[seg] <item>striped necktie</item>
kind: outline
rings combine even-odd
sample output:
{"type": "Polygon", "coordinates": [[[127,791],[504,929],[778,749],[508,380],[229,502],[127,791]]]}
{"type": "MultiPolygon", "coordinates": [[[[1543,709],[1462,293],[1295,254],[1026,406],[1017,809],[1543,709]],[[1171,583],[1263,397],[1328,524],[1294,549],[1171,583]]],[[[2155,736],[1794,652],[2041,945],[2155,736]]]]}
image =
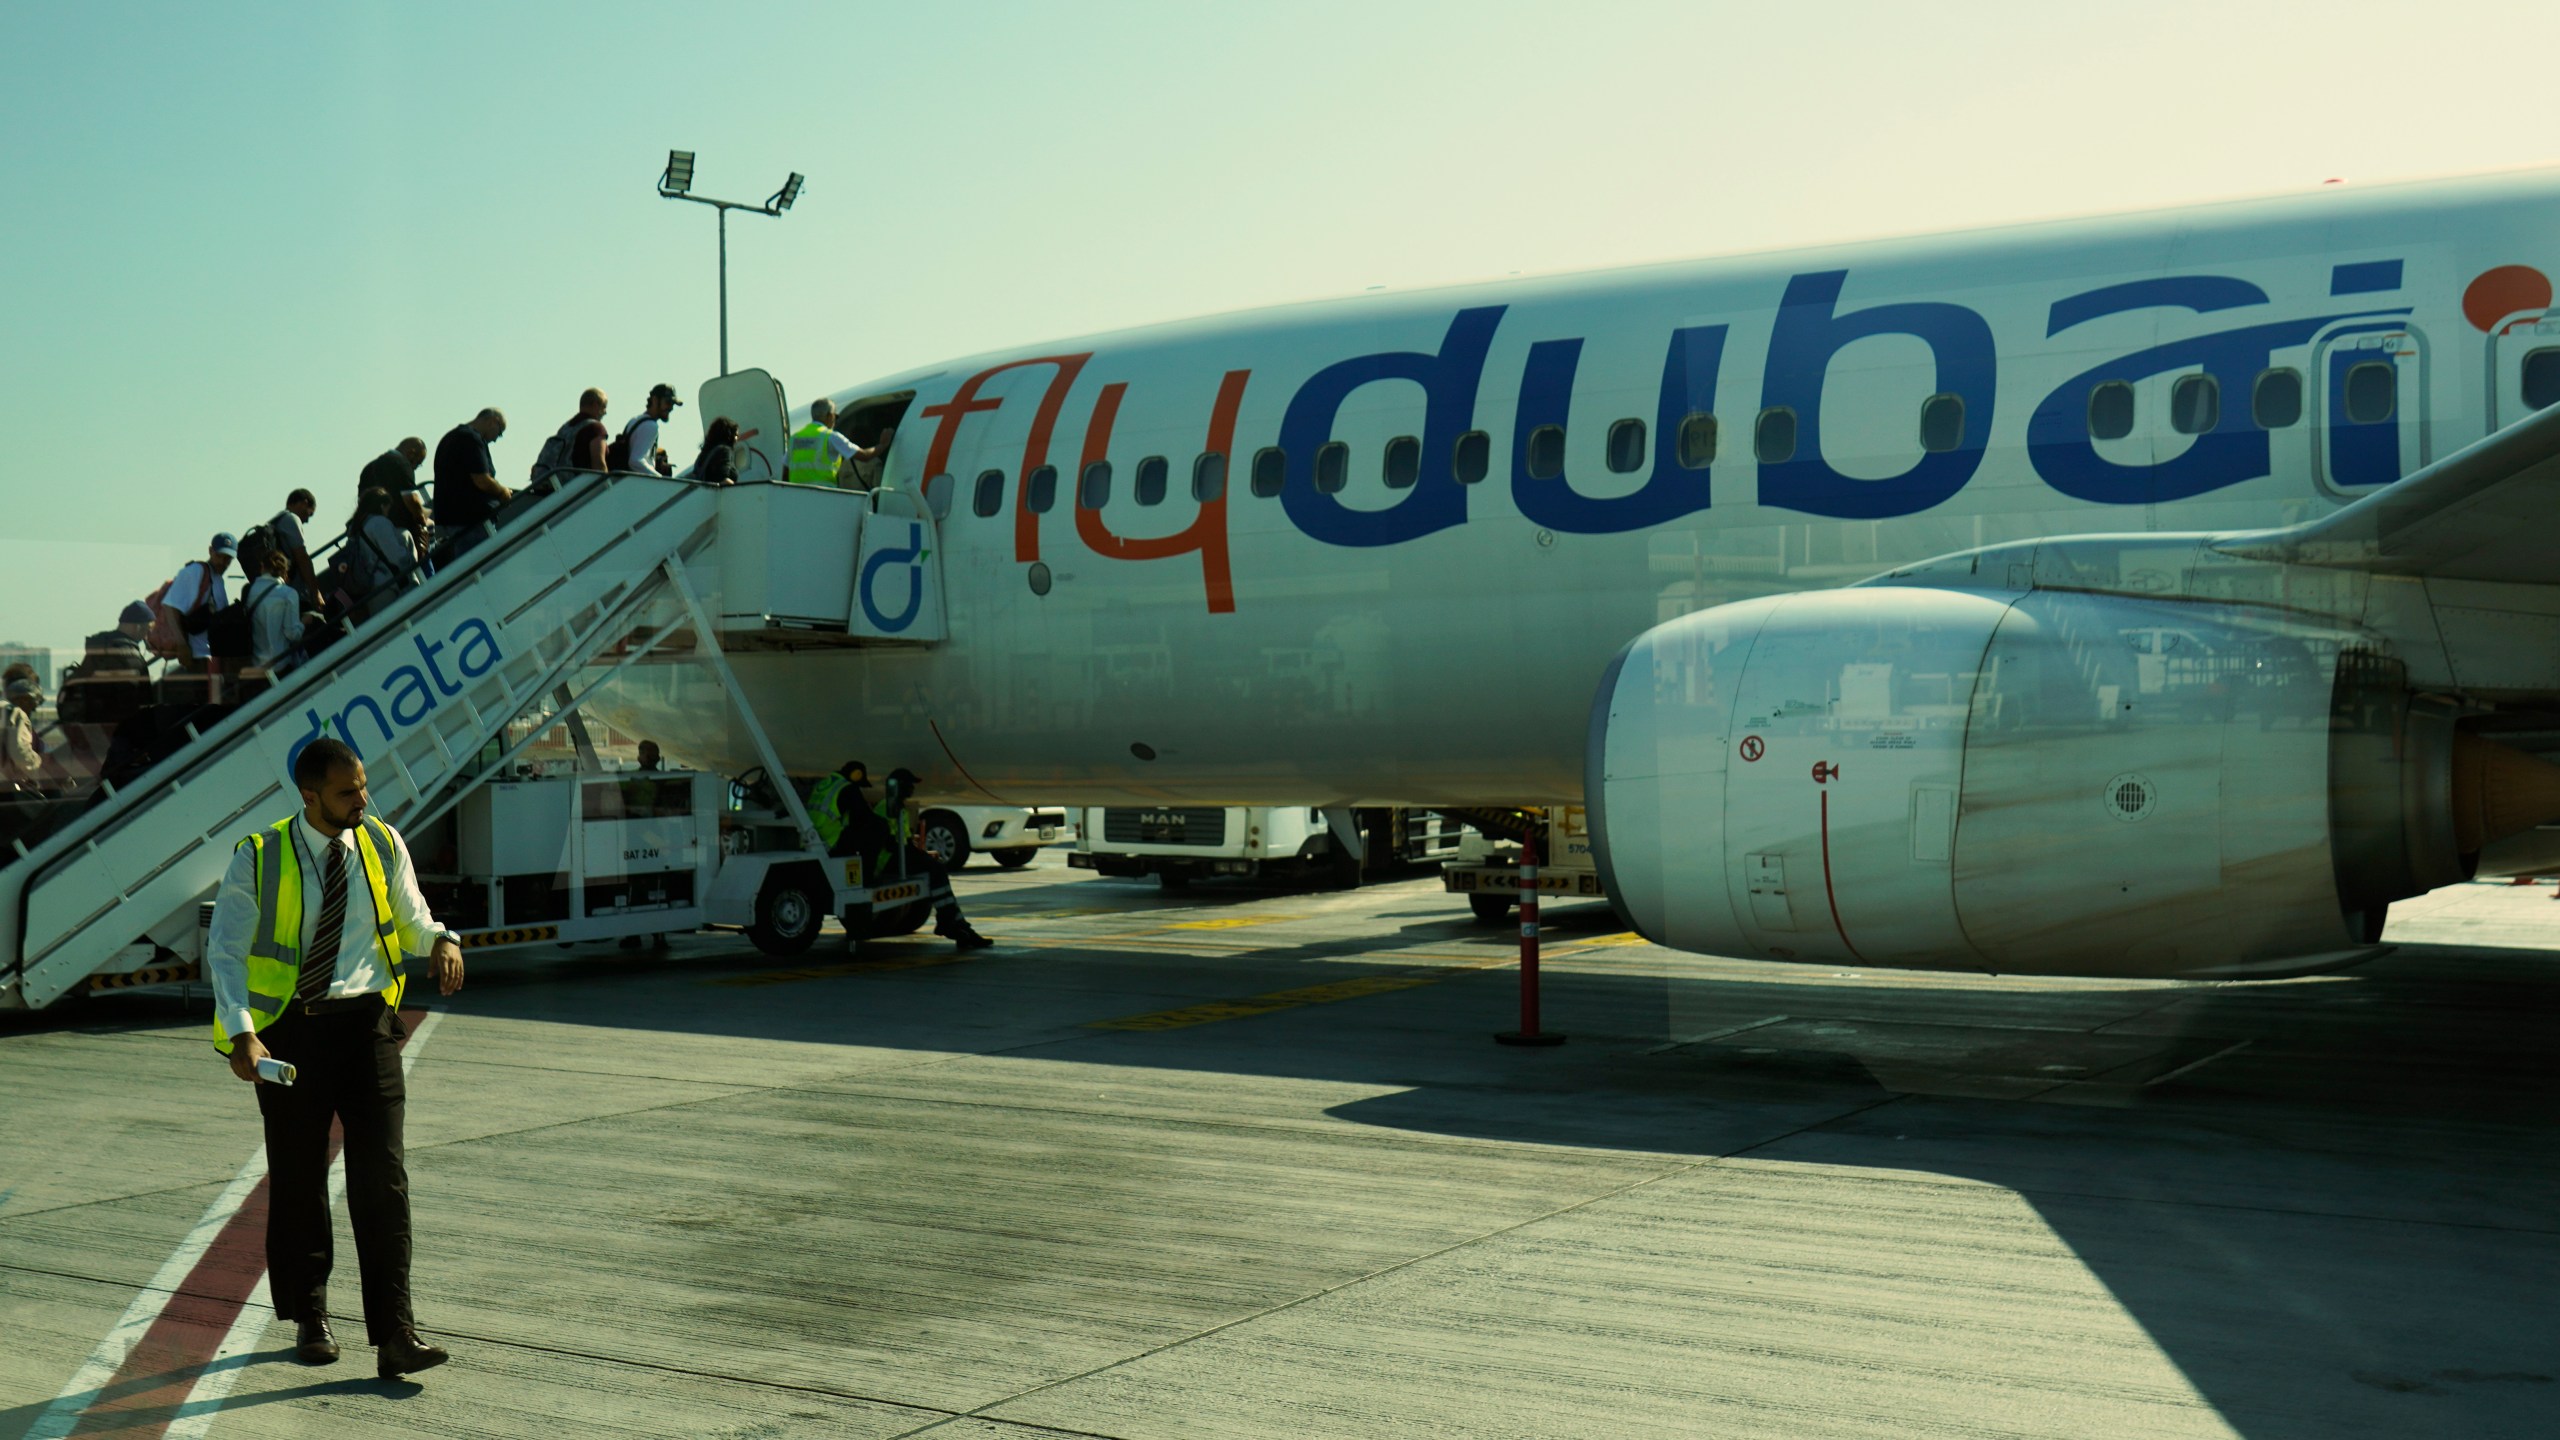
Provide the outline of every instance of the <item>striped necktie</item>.
{"type": "Polygon", "coordinates": [[[310,944],[303,957],[295,994],[296,1002],[309,1002],[323,998],[334,978],[348,900],[348,888],[343,845],[332,842],[326,848],[322,906],[310,944]]]}

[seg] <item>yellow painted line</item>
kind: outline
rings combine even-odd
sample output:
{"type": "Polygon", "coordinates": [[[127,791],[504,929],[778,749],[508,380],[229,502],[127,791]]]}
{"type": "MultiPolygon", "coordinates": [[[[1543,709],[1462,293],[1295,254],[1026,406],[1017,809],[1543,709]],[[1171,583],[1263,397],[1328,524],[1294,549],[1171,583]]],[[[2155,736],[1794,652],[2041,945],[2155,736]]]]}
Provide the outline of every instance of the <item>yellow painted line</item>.
{"type": "Polygon", "coordinates": [[[1611,947],[1641,945],[1648,943],[1642,936],[1634,932],[1622,932],[1618,934],[1600,937],[1585,941],[1571,941],[1550,947],[1550,953],[1611,947]]]}
{"type": "Polygon", "coordinates": [[[1270,993],[1242,999],[1216,1001],[1160,1012],[1088,1023],[1087,1028],[1128,1031],[1161,1031],[1260,1015],[1307,1005],[1327,1003],[1433,984],[1445,976],[1405,974],[1366,977],[1270,993]]]}
{"type": "Polygon", "coordinates": [[[751,987],[793,983],[871,973],[916,969],[955,963],[969,957],[954,952],[880,959],[854,960],[743,975],[712,978],[701,983],[737,987],[751,987]]]}
{"type": "Polygon", "coordinates": [[[1175,923],[1165,928],[1176,930],[1223,930],[1293,920],[1301,917],[1291,915],[1233,917],[1175,923]]]}

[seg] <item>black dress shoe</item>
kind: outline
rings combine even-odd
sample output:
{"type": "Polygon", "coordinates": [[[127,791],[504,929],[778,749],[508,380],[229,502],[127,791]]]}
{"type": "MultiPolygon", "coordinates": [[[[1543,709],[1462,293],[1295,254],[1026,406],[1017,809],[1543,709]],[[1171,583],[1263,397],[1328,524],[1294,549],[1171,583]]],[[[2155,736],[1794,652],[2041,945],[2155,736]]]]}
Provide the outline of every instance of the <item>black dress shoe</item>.
{"type": "Polygon", "coordinates": [[[380,1378],[391,1379],[403,1374],[425,1370],[445,1363],[450,1358],[447,1350],[425,1343],[412,1329],[404,1328],[390,1339],[378,1345],[378,1374],[380,1378]]]}
{"type": "Polygon", "coordinates": [[[335,1363],[340,1357],[340,1351],[325,1315],[301,1320],[297,1325],[296,1357],[301,1363],[317,1366],[335,1363]]]}

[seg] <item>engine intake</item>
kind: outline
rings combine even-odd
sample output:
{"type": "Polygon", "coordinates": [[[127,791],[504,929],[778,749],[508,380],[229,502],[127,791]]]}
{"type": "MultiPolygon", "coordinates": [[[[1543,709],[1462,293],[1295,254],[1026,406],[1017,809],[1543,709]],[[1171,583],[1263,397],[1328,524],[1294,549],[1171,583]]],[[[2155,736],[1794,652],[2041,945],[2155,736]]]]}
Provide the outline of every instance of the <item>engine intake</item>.
{"type": "Polygon", "coordinates": [[[2402,669],[2359,632],[2241,607],[2054,591],[2002,594],[1909,587],[1863,587],[1752,600],[1684,616],[1639,636],[1607,671],[1595,704],[1586,793],[1603,880],[1628,923],[1657,943],[1699,952],[1886,966],[2051,974],[2237,976],[2314,970],[2365,952],[2390,901],[2463,878],[2488,841],[2560,815],[2560,769],[2464,732],[2452,705],[2411,694],[2402,669]]]}

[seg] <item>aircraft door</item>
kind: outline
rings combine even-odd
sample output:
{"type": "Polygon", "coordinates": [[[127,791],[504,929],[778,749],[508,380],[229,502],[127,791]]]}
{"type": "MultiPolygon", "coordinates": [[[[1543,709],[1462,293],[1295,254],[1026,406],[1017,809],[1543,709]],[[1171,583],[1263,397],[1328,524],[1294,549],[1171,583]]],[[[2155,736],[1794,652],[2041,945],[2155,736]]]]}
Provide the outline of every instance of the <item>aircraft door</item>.
{"type": "Polygon", "coordinates": [[[2543,319],[2537,311],[2500,330],[2493,341],[2493,382],[2490,420],[2491,428],[2504,428],[2560,400],[2560,315],[2543,319]]]}
{"type": "Polygon", "coordinates": [[[767,371],[752,367],[705,381],[697,391],[698,418],[706,430],[713,419],[724,416],[736,423],[742,433],[754,432],[734,457],[740,481],[779,481],[783,476],[788,441],[787,406],[783,387],[767,371]]]}
{"type": "Polygon", "coordinates": [[[2427,410],[2427,356],[2422,336],[2413,328],[2367,321],[2347,325],[2321,336],[2314,346],[2314,393],[2317,398],[2317,435],[2322,483],[2334,493],[2353,494],[2391,483],[2427,463],[2431,457],[2427,410]]]}

